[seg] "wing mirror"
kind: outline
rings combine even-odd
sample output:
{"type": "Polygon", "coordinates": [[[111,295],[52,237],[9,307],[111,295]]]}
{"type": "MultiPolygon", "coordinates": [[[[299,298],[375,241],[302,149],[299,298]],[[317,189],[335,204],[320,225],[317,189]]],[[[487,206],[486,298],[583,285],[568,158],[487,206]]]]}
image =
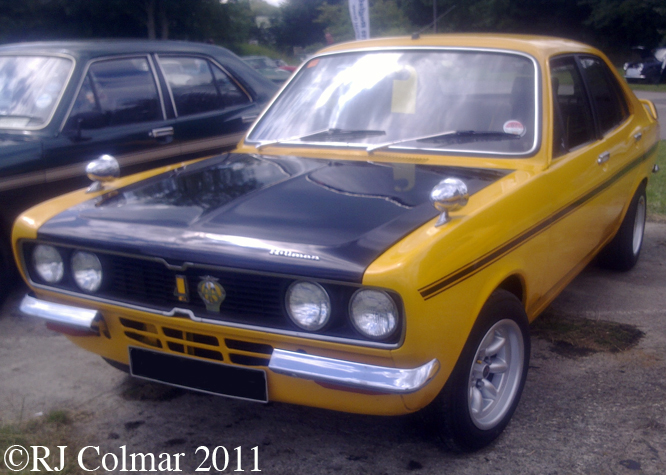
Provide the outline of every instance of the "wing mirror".
{"type": "Polygon", "coordinates": [[[458,210],[467,204],[469,197],[467,186],[463,181],[457,178],[446,178],[438,183],[432,190],[430,195],[430,199],[433,205],[441,214],[435,226],[439,227],[449,221],[449,212],[458,210]]]}
{"type": "Polygon", "coordinates": [[[117,160],[111,155],[102,155],[97,159],[89,163],[86,167],[86,173],[89,179],[93,181],[92,185],[87,189],[86,193],[91,193],[103,190],[103,183],[110,182],[119,177],[119,165],[117,160]]]}

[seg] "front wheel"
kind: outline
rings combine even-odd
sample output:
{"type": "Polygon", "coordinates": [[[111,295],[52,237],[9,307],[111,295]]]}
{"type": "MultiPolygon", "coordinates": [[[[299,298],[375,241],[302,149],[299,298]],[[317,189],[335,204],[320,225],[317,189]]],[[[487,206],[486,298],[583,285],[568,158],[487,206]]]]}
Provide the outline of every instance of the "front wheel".
{"type": "Polygon", "coordinates": [[[623,271],[627,271],[633,268],[638,261],[643,241],[647,208],[645,187],[641,186],[636,192],[632,199],[626,214],[616,235],[613,239],[602,251],[599,256],[599,263],[604,267],[615,270],[623,271]]]}
{"type": "Polygon", "coordinates": [[[513,294],[503,290],[495,291],[484,306],[465,346],[451,377],[438,397],[433,403],[436,414],[439,434],[450,448],[465,451],[477,450],[489,444],[497,438],[508,424],[518,404],[524,386],[528,368],[530,351],[530,339],[527,318],[521,303],[513,294]]]}

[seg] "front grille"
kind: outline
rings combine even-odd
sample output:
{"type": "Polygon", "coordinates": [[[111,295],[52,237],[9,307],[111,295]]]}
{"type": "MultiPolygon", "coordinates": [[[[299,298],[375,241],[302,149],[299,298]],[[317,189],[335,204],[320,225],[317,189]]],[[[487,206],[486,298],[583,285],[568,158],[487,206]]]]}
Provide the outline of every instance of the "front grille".
{"type": "Polygon", "coordinates": [[[108,284],[100,293],[112,299],[169,311],[175,307],[192,310],[196,314],[206,318],[274,326],[282,326],[278,322],[284,322],[286,316],[283,309],[282,298],[284,290],[290,281],[282,278],[222,270],[195,269],[191,268],[184,271],[172,271],[160,262],[120,256],[114,256],[106,261],[104,267],[108,277],[108,284]],[[220,308],[220,312],[207,311],[205,303],[198,294],[197,288],[203,277],[211,277],[217,280],[226,292],[226,296],[220,308]],[[189,292],[188,302],[180,301],[175,292],[177,275],[181,275],[186,279],[189,292]]]}
{"type": "Polygon", "coordinates": [[[247,366],[267,366],[274,348],[269,345],[231,339],[219,339],[213,335],[181,330],[175,328],[144,323],[136,320],[125,318],[120,318],[123,334],[132,342],[138,342],[144,345],[182,355],[193,356],[210,360],[231,362],[235,364],[247,366]]]}

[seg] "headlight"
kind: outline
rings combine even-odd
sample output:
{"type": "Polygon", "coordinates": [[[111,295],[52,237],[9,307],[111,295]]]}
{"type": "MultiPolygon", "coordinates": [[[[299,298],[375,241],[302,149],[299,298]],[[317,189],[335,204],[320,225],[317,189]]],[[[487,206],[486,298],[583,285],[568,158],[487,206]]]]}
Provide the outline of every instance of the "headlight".
{"type": "Polygon", "coordinates": [[[33,264],[39,276],[48,283],[53,284],[60,282],[62,280],[64,273],[64,264],[61,256],[57,249],[53,246],[40,244],[36,246],[33,252],[33,264]]]}
{"type": "Polygon", "coordinates": [[[102,281],[102,267],[100,262],[96,255],[88,252],[76,251],[71,260],[72,274],[77,285],[83,290],[89,292],[94,292],[98,290],[102,281]]]}
{"type": "Polygon", "coordinates": [[[328,321],[331,314],[331,306],[330,299],[326,291],[319,284],[311,282],[299,281],[292,284],[287,291],[286,296],[286,306],[289,316],[296,325],[308,331],[315,331],[321,329],[328,321]]]}
{"type": "Polygon", "coordinates": [[[350,307],[350,312],[352,321],[357,330],[367,337],[374,339],[382,339],[391,335],[397,327],[398,321],[398,310],[394,302],[386,292],[377,290],[364,289],[356,292],[351,300],[350,307]]]}

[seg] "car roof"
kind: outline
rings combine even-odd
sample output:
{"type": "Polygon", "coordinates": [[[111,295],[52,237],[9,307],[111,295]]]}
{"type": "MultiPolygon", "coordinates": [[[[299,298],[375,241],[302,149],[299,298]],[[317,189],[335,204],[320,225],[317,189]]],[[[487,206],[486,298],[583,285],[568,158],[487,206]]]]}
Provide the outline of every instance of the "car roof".
{"type": "Polygon", "coordinates": [[[579,52],[602,55],[600,51],[588,45],[576,41],[554,37],[525,35],[495,34],[465,33],[467,34],[415,35],[411,37],[399,37],[374,39],[337,44],[323,49],[319,53],[354,50],[368,48],[438,47],[461,47],[521,51],[538,58],[545,58],[558,54],[579,52]]]}
{"type": "Polygon", "coordinates": [[[0,46],[0,54],[61,54],[84,60],[99,57],[135,53],[157,53],[176,52],[191,53],[196,52],[209,54],[215,56],[236,56],[224,48],[210,44],[181,41],[159,40],[113,39],[104,39],[100,40],[60,41],[29,42],[9,44],[0,46]]]}

